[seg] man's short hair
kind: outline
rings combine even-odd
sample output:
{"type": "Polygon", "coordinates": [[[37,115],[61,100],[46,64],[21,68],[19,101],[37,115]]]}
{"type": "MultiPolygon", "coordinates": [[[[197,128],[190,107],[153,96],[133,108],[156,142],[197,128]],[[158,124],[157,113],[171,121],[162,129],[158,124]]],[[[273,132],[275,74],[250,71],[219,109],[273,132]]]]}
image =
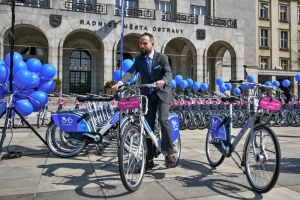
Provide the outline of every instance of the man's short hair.
{"type": "Polygon", "coordinates": [[[142,34],[141,37],[146,36],[148,36],[149,37],[151,42],[154,42],[154,38],[153,35],[147,32],[146,32],[142,34]]]}

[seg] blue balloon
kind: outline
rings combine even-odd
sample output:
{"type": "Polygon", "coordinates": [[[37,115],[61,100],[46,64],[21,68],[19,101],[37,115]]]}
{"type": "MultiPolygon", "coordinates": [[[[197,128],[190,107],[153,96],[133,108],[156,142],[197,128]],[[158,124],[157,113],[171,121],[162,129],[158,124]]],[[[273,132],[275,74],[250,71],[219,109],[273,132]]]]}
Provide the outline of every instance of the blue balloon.
{"type": "Polygon", "coordinates": [[[244,90],[245,90],[249,89],[248,85],[245,84],[241,84],[241,88],[244,90]]]}
{"type": "Polygon", "coordinates": [[[191,86],[189,87],[193,86],[193,80],[190,78],[189,77],[186,81],[188,82],[188,86],[191,86]]]}
{"type": "Polygon", "coordinates": [[[272,86],[273,84],[273,86],[278,88],[280,85],[281,84],[277,81],[273,81],[272,86]]]}
{"type": "Polygon", "coordinates": [[[31,103],[26,99],[22,100],[20,100],[16,102],[15,106],[17,110],[22,116],[26,116],[30,115],[33,111],[33,108],[31,103]]]}
{"type": "Polygon", "coordinates": [[[225,85],[221,85],[219,86],[219,90],[221,93],[225,93],[226,92],[226,88],[225,85]]]}
{"type": "Polygon", "coordinates": [[[176,86],[176,81],[173,79],[171,79],[170,84],[172,89],[174,89],[176,86]]]}
{"type": "Polygon", "coordinates": [[[31,72],[32,78],[32,83],[26,88],[33,88],[38,87],[40,83],[40,79],[37,73],[33,72],[31,72]]]}
{"type": "Polygon", "coordinates": [[[32,76],[31,72],[25,69],[20,69],[22,70],[17,71],[14,77],[14,82],[16,87],[20,88],[24,88],[30,84],[32,83],[32,76]]]}
{"type": "MultiPolygon", "coordinates": [[[[13,60],[14,62],[18,60],[22,60],[23,62],[23,57],[18,52],[14,52],[14,56],[13,60]]],[[[8,53],[5,58],[5,62],[8,67],[10,67],[10,53],[8,53]]]]}
{"type": "Polygon", "coordinates": [[[234,88],[233,92],[236,96],[237,95],[241,94],[241,90],[238,88],[234,88]]]}
{"type": "Polygon", "coordinates": [[[2,85],[0,85],[0,99],[1,99],[5,98],[8,93],[8,89],[2,85]]]}
{"type": "Polygon", "coordinates": [[[123,71],[119,70],[115,70],[113,73],[113,76],[112,77],[115,82],[121,81],[120,80],[125,73],[123,71]]]}
{"type": "Polygon", "coordinates": [[[216,84],[220,86],[221,85],[222,85],[224,81],[223,80],[223,79],[219,77],[219,78],[216,79],[216,84]]]}
{"type": "Polygon", "coordinates": [[[26,64],[23,60],[16,60],[15,62],[14,60],[14,64],[13,68],[14,74],[18,71],[22,69],[28,70],[28,68],[26,64]]]}
{"type": "Polygon", "coordinates": [[[180,84],[181,87],[184,88],[188,87],[188,82],[186,80],[182,80],[180,84]]]}
{"type": "Polygon", "coordinates": [[[272,83],[270,81],[266,81],[265,84],[265,86],[272,86],[272,83]]]}
{"type": "Polygon", "coordinates": [[[181,75],[177,75],[174,77],[174,81],[175,80],[177,84],[181,84],[180,83],[183,79],[181,75]]]}
{"type": "Polygon", "coordinates": [[[126,59],[122,61],[122,69],[120,69],[124,72],[127,72],[131,67],[134,63],[135,62],[129,59],[126,59]]]}
{"type": "Polygon", "coordinates": [[[253,83],[255,79],[253,75],[249,75],[247,78],[247,81],[252,83],[252,81],[253,83]]]}
{"type": "Polygon", "coordinates": [[[41,107],[47,104],[48,102],[48,97],[46,93],[42,91],[36,91],[31,94],[30,94],[29,98],[29,102],[33,105],[37,107],[41,107]]]}
{"type": "Polygon", "coordinates": [[[30,58],[26,63],[29,71],[34,72],[39,72],[39,71],[43,65],[42,64],[40,60],[36,58],[30,58]]]}
{"type": "Polygon", "coordinates": [[[0,66],[2,64],[6,66],[6,64],[4,60],[0,58],[0,66]]]}
{"type": "Polygon", "coordinates": [[[14,88],[14,98],[19,99],[27,99],[30,95],[31,94],[34,92],[33,89],[23,89],[21,90],[17,88],[14,88]]]}
{"type": "Polygon", "coordinates": [[[5,82],[6,82],[6,81],[8,78],[8,68],[2,64],[0,64],[0,83],[5,82]]]}
{"type": "Polygon", "coordinates": [[[201,89],[202,91],[206,91],[210,88],[209,87],[207,83],[203,83],[202,85],[201,83],[201,89]]]}
{"type": "Polygon", "coordinates": [[[300,74],[297,74],[295,77],[296,81],[299,82],[300,82],[300,74]]]}
{"type": "Polygon", "coordinates": [[[198,90],[201,88],[201,84],[198,82],[194,82],[193,85],[193,89],[197,91],[198,90]]]}
{"type": "Polygon", "coordinates": [[[51,80],[56,74],[56,68],[51,64],[45,64],[40,68],[39,73],[39,77],[44,79],[47,80],[51,80]]]}
{"type": "Polygon", "coordinates": [[[226,83],[225,86],[226,90],[230,91],[232,88],[232,87],[231,83],[226,83]]]}
{"type": "Polygon", "coordinates": [[[42,91],[48,94],[49,93],[53,92],[55,90],[56,86],[55,82],[52,80],[40,80],[40,84],[38,86],[38,90],[42,91]]]}
{"type": "Polygon", "coordinates": [[[284,87],[289,87],[290,85],[290,81],[287,79],[285,79],[282,83],[284,87]]]}

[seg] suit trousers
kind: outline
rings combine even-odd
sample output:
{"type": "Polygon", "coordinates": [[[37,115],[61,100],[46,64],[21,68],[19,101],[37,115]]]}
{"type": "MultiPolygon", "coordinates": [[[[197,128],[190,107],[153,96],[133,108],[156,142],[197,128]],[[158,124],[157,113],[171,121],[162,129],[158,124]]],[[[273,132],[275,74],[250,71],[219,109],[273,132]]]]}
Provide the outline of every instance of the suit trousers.
{"type": "MultiPolygon", "coordinates": [[[[151,94],[147,96],[148,98],[148,111],[145,117],[151,129],[154,130],[155,121],[156,117],[156,113],[158,110],[158,120],[159,122],[161,127],[162,141],[161,148],[162,146],[162,152],[168,154],[173,154],[174,152],[173,144],[172,139],[172,133],[168,117],[170,105],[166,103],[163,102],[158,96],[156,92],[152,92],[151,94]]],[[[154,146],[151,139],[147,137],[147,145],[148,151],[147,158],[148,160],[152,160],[154,155],[154,146]]]]}

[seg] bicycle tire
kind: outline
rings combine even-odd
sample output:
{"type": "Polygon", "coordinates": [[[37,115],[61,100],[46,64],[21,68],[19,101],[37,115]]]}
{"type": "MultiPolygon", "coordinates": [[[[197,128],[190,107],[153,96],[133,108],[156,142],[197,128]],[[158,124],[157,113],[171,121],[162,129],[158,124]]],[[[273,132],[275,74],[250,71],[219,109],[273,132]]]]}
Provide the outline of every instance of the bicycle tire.
{"type": "Polygon", "coordinates": [[[191,110],[192,116],[192,118],[190,126],[187,128],[190,130],[194,130],[199,127],[202,120],[202,117],[201,112],[195,109],[193,109],[191,110]]]}
{"type": "Polygon", "coordinates": [[[263,193],[270,191],[276,183],[280,173],[281,153],[280,146],[277,138],[275,134],[271,129],[264,125],[259,125],[254,128],[254,138],[253,138],[255,146],[256,152],[259,153],[258,156],[254,156],[253,151],[253,147],[251,137],[251,131],[248,135],[245,141],[244,150],[244,159],[246,176],[248,181],[250,185],[256,192],[263,193]],[[260,145],[266,141],[269,142],[269,141],[273,143],[274,149],[268,143],[261,146],[260,145]],[[272,174],[268,173],[268,176],[264,176],[263,173],[269,169],[272,174]],[[253,159],[253,165],[251,165],[251,160],[249,159],[253,159]],[[261,148],[267,148],[262,151],[261,148]],[[269,155],[265,155],[267,151],[269,155]],[[268,135],[270,139],[266,138],[268,135]],[[256,142],[258,138],[259,142],[256,142]],[[258,174],[260,176],[254,176],[258,174]],[[274,153],[275,155],[271,154],[274,153]]]}
{"type": "Polygon", "coordinates": [[[46,139],[47,145],[50,151],[54,154],[60,157],[64,158],[68,158],[76,156],[78,154],[86,147],[87,143],[83,141],[81,141],[80,145],[73,147],[75,148],[70,148],[70,147],[65,145],[64,142],[63,142],[57,139],[60,139],[61,132],[60,134],[60,130],[61,131],[53,121],[49,123],[49,125],[46,132],[46,139]],[[56,133],[57,130],[59,134],[59,137],[55,137],[56,133]]]}
{"type": "Polygon", "coordinates": [[[202,120],[199,126],[198,125],[198,129],[202,130],[208,127],[210,120],[210,115],[209,111],[205,110],[200,110],[200,111],[202,115],[202,120]]]}
{"type": "Polygon", "coordinates": [[[137,190],[140,186],[142,182],[144,176],[145,170],[146,157],[147,149],[145,138],[142,136],[141,152],[137,152],[141,134],[140,133],[140,126],[134,124],[130,124],[132,125],[126,127],[122,136],[122,139],[119,147],[118,160],[119,171],[122,182],[124,186],[129,192],[133,192],[137,190]],[[138,153],[140,155],[137,158],[138,153]]]}
{"type": "Polygon", "coordinates": [[[293,122],[292,120],[291,126],[295,127],[299,126],[300,122],[300,110],[296,110],[295,112],[294,110],[293,122]]]}
{"type": "Polygon", "coordinates": [[[182,110],[176,109],[172,109],[171,111],[176,113],[178,115],[180,124],[180,128],[183,124],[185,119],[184,118],[184,114],[182,110]]]}
{"type": "Polygon", "coordinates": [[[43,108],[39,110],[37,117],[37,128],[39,128],[43,125],[45,118],[44,120],[45,115],[44,117],[45,108],[43,106],[43,108]]]}
{"type": "Polygon", "coordinates": [[[22,120],[21,120],[20,116],[16,116],[19,115],[15,113],[12,118],[12,127],[20,127],[22,125],[23,126],[24,125],[22,120]]]}
{"type": "Polygon", "coordinates": [[[214,167],[218,166],[224,161],[225,157],[222,153],[215,145],[215,144],[210,143],[212,139],[211,135],[209,130],[208,130],[206,138],[206,146],[205,148],[206,152],[206,156],[210,165],[214,167]]]}
{"type": "Polygon", "coordinates": [[[190,125],[192,121],[192,113],[188,110],[183,110],[184,116],[184,120],[182,126],[180,126],[180,130],[184,130],[188,128],[190,125]]]}

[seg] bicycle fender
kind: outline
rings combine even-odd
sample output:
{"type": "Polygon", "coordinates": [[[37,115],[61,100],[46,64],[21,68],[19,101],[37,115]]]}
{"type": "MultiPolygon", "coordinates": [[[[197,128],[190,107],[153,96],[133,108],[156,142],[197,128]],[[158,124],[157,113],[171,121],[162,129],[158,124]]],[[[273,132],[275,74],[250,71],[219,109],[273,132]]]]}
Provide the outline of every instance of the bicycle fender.
{"type": "Polygon", "coordinates": [[[62,113],[53,113],[51,116],[51,117],[56,125],[63,131],[68,132],[91,132],[91,129],[89,125],[86,120],[83,119],[79,122],[77,122],[81,117],[82,116],[74,113],[70,113],[64,112],[62,113]]]}

